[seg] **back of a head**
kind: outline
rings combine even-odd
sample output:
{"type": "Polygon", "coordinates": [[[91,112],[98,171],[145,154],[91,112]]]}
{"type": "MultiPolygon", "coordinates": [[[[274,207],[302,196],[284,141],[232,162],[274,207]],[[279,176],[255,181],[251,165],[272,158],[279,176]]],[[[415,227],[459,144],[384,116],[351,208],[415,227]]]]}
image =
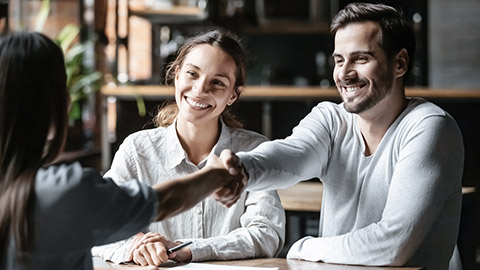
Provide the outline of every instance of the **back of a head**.
{"type": "Polygon", "coordinates": [[[13,237],[18,256],[25,257],[33,247],[34,238],[33,234],[34,182],[36,173],[39,168],[54,160],[63,147],[67,122],[67,105],[66,76],[62,50],[55,43],[40,33],[14,32],[0,38],[0,204],[4,210],[0,212],[0,252],[2,257],[9,240],[13,237]],[[54,138],[50,145],[46,146],[47,135],[51,127],[55,128],[54,138]]]}
{"type": "Polygon", "coordinates": [[[358,3],[350,3],[333,18],[330,29],[333,34],[334,34],[340,29],[351,23],[370,21],[378,23],[382,31],[382,44],[380,44],[386,53],[387,57],[391,58],[403,48],[407,50],[409,58],[409,66],[404,78],[405,82],[411,71],[414,55],[416,45],[414,32],[412,27],[403,16],[403,13],[390,6],[382,4],[358,3]]]}
{"type": "Polygon", "coordinates": [[[56,142],[52,149],[52,153],[46,157],[45,162],[52,161],[60,149],[63,141],[59,140],[64,137],[67,118],[67,105],[66,76],[62,50],[53,41],[40,33],[18,32],[13,32],[0,39],[0,102],[0,146],[1,160],[14,158],[22,161],[24,166],[38,166],[38,162],[42,157],[46,138],[48,131],[53,124],[56,128],[56,142]]]}

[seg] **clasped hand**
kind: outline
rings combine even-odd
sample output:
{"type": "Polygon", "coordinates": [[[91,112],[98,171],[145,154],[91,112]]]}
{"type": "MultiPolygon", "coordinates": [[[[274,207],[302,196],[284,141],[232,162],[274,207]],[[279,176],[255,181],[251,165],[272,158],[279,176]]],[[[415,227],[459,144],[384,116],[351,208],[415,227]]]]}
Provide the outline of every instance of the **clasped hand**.
{"type": "Polygon", "coordinates": [[[231,176],[234,176],[232,180],[228,182],[225,186],[221,188],[212,194],[212,198],[221,203],[227,207],[231,206],[237,202],[247,185],[248,176],[245,171],[241,163],[239,158],[231,150],[227,149],[221,152],[220,157],[213,155],[209,156],[207,163],[207,166],[217,167],[222,166],[228,171],[231,176]]]}
{"type": "Polygon", "coordinates": [[[151,265],[158,266],[170,259],[179,262],[191,261],[192,256],[190,248],[186,247],[167,255],[167,250],[181,243],[180,241],[173,242],[158,233],[150,232],[148,233],[139,233],[134,236],[128,255],[128,261],[132,261],[143,266],[151,265]]]}

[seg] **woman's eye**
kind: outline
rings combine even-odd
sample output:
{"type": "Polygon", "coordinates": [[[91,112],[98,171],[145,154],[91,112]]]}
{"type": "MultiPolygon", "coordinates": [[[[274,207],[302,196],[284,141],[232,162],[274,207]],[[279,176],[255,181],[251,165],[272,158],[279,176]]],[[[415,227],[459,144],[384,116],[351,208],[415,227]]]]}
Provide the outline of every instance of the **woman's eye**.
{"type": "Polygon", "coordinates": [[[223,82],[218,80],[214,80],[212,83],[217,86],[224,87],[226,86],[224,82],[223,84],[223,82]]]}
{"type": "Polygon", "coordinates": [[[197,76],[196,72],[190,70],[186,72],[190,77],[197,77],[197,76]]]}

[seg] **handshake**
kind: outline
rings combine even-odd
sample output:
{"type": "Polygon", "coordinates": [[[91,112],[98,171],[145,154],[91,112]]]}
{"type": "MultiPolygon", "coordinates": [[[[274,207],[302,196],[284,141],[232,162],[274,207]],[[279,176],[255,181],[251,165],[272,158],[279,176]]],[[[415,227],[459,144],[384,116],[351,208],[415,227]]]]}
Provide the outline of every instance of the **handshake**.
{"type": "Polygon", "coordinates": [[[189,175],[154,185],[152,188],[156,191],[160,206],[155,220],[160,221],[180,213],[195,206],[198,202],[211,195],[216,201],[228,207],[230,207],[238,201],[246,186],[248,177],[238,157],[231,150],[224,150],[219,157],[212,155],[209,156],[205,167],[200,170],[189,175]]]}
{"type": "Polygon", "coordinates": [[[231,206],[237,202],[244,190],[247,184],[248,176],[243,167],[238,157],[230,150],[228,149],[222,151],[219,157],[213,155],[209,155],[205,169],[214,171],[219,174],[223,181],[223,185],[211,195],[216,201],[228,207],[231,206]]]}

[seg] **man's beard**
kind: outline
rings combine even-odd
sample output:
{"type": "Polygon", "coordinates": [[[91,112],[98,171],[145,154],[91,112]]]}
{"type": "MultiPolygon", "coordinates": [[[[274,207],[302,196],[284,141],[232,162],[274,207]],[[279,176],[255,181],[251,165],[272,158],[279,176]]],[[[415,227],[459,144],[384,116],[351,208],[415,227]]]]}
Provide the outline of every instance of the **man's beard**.
{"type": "Polygon", "coordinates": [[[366,96],[362,97],[346,98],[342,95],[342,98],[344,103],[344,107],[348,112],[358,114],[366,111],[372,108],[383,100],[392,90],[392,86],[393,82],[392,78],[386,78],[380,81],[385,82],[380,85],[376,82],[379,82],[374,80],[370,86],[373,91],[369,92],[366,96]],[[360,99],[359,101],[355,102],[356,99],[360,99]]]}

